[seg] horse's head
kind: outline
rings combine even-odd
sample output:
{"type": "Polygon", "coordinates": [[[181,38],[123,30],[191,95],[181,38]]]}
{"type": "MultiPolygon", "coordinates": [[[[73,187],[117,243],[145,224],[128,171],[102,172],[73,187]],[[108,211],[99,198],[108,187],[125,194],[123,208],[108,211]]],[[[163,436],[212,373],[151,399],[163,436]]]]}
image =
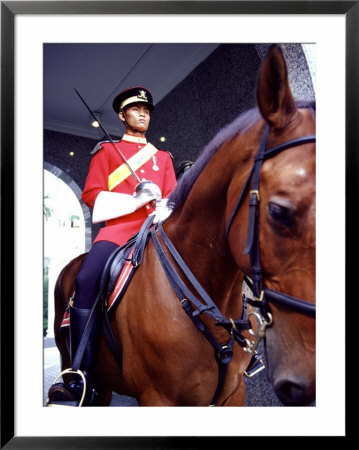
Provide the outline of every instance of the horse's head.
{"type": "MultiPolygon", "coordinates": [[[[259,180],[259,190],[253,194],[258,199],[259,258],[263,288],[284,293],[295,298],[315,303],[315,255],[316,249],[315,226],[315,142],[298,143],[294,142],[293,146],[264,160],[261,166],[259,180]]],[[[285,404],[298,405],[311,403],[315,398],[315,319],[293,309],[286,304],[269,301],[268,308],[273,318],[273,324],[265,330],[266,348],[270,379],[278,396],[285,404]]],[[[315,134],[315,117],[312,109],[298,109],[293,99],[289,85],[285,61],[279,48],[273,47],[264,61],[260,71],[257,90],[258,106],[268,128],[266,149],[271,149],[301,137],[315,134]]],[[[244,255],[244,241],[242,237],[238,239],[243,223],[250,223],[250,215],[244,203],[233,222],[229,237],[230,247],[235,249],[238,266],[254,279],[256,262],[250,264],[248,256],[244,255]]],[[[263,133],[263,125],[256,128],[252,133],[263,133]]]]}

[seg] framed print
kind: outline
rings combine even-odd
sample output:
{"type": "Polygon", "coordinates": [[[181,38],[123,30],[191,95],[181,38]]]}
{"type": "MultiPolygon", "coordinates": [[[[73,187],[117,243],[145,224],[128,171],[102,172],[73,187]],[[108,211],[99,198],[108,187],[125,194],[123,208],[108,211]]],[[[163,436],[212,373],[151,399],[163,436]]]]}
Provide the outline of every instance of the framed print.
{"type": "MultiPolygon", "coordinates": [[[[357,131],[359,95],[358,42],[359,2],[325,1],[312,2],[198,1],[25,2],[9,1],[1,2],[1,243],[1,448],[18,448],[197,448],[220,443],[222,438],[297,436],[307,437],[330,436],[347,437],[346,412],[346,298],[351,294],[353,280],[345,271],[352,266],[357,240],[354,220],[348,220],[357,203],[358,136],[357,131]],[[63,54],[76,47],[117,45],[130,47],[129,55],[136,60],[135,47],[149,44],[174,46],[198,46],[197,60],[204,61],[219,46],[253,45],[264,46],[271,43],[312,44],[316,52],[315,98],[317,102],[317,261],[317,329],[317,398],[314,406],[288,407],[281,405],[219,408],[189,407],[46,408],[44,404],[43,299],[44,267],[44,169],[51,171],[55,165],[57,148],[54,144],[52,160],[44,161],[44,130],[51,120],[52,130],[56,128],[56,120],[45,115],[44,90],[46,83],[46,58],[51,57],[61,67],[58,50],[63,54]]],[[[183,136],[183,146],[193,143],[202,132],[193,130],[192,136],[183,136]]],[[[186,78],[177,79],[174,73],[173,80],[167,79],[167,94],[186,78]]],[[[72,125],[74,133],[91,143],[97,134],[85,136],[72,125]]],[[[188,59],[187,76],[199,64],[188,59]]],[[[90,216],[86,209],[84,227],[92,228],[90,216]]],[[[158,57],[158,65],[169,63],[169,51],[164,58],[158,57]]],[[[93,67],[103,79],[107,76],[103,67],[93,67]]],[[[72,172],[62,173],[58,178],[69,181],[72,172]]],[[[91,241],[90,237],[82,249],[87,251],[91,241]]],[[[128,81],[132,78],[125,72],[121,76],[128,81]]],[[[243,72],[243,83],[251,68],[243,72]]],[[[82,192],[77,183],[73,191],[82,192]]]]}

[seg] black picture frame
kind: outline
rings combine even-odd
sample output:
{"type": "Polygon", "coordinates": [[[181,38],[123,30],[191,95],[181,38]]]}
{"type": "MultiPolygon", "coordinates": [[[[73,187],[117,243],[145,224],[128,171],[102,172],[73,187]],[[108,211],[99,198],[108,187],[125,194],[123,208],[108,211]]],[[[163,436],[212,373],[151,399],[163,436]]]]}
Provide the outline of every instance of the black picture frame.
{"type": "MultiPolygon", "coordinates": [[[[14,22],[16,14],[207,14],[334,14],[345,15],[346,29],[346,215],[346,267],[349,268],[355,259],[358,237],[356,222],[349,219],[351,212],[358,206],[358,168],[359,134],[357,130],[359,119],[359,91],[358,87],[359,73],[359,1],[149,1],[103,1],[99,2],[75,1],[3,1],[1,5],[1,197],[1,373],[1,448],[12,449],[51,449],[100,448],[104,449],[121,448],[127,449],[190,448],[204,448],[210,446],[226,445],[227,437],[185,437],[185,424],[182,437],[47,437],[41,436],[35,437],[15,436],[14,349],[14,229],[14,93],[14,22]]],[[[353,279],[346,271],[346,299],[354,292],[353,279]]],[[[347,422],[347,439],[351,431],[347,422]]]]}

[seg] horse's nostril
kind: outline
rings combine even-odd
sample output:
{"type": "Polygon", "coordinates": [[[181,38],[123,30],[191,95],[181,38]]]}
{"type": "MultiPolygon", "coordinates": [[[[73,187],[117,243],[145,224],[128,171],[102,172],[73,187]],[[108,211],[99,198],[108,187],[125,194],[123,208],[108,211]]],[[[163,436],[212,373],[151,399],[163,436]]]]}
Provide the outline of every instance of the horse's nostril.
{"type": "Polygon", "coordinates": [[[310,392],[311,390],[303,384],[297,382],[293,382],[288,380],[284,380],[275,384],[274,387],[276,393],[282,402],[286,405],[296,406],[307,405],[313,402],[313,394],[310,392]]]}
{"type": "Polygon", "coordinates": [[[281,387],[281,391],[285,398],[289,400],[294,400],[301,396],[303,392],[302,388],[298,385],[294,383],[290,382],[284,382],[281,387]]]}

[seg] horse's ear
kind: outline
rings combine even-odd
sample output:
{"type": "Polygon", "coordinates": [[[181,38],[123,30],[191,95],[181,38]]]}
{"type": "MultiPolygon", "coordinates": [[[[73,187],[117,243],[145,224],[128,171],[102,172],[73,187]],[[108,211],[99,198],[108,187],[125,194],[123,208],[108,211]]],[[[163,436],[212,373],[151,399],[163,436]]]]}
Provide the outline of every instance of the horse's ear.
{"type": "Polygon", "coordinates": [[[289,84],[287,66],[280,47],[275,45],[271,47],[260,69],[257,87],[257,99],[258,105],[263,117],[271,127],[278,128],[284,128],[291,120],[296,112],[296,107],[289,84]]]}

